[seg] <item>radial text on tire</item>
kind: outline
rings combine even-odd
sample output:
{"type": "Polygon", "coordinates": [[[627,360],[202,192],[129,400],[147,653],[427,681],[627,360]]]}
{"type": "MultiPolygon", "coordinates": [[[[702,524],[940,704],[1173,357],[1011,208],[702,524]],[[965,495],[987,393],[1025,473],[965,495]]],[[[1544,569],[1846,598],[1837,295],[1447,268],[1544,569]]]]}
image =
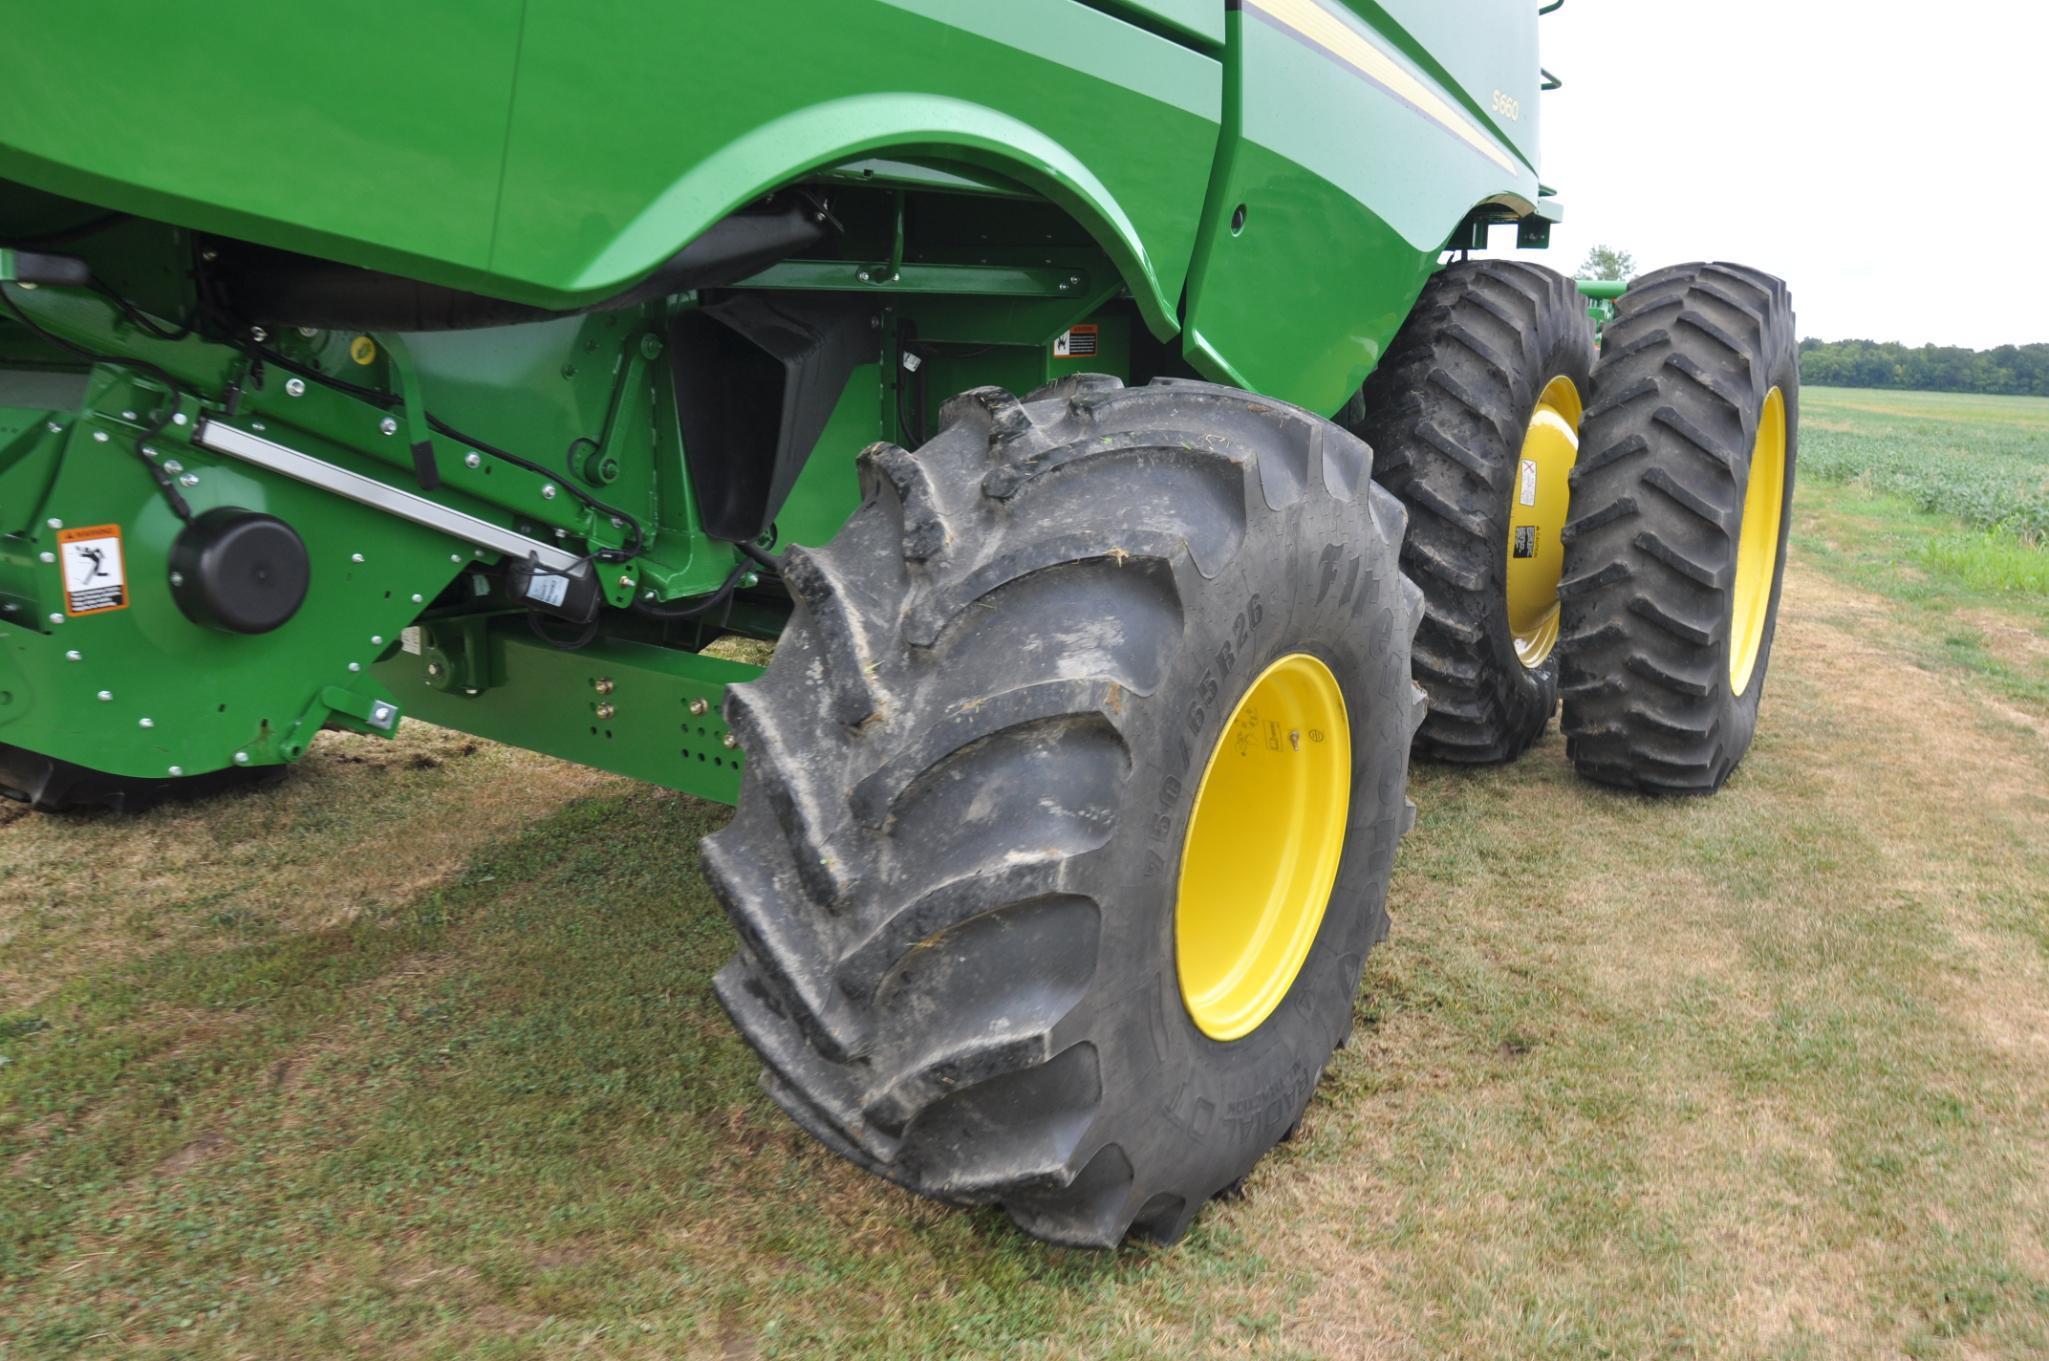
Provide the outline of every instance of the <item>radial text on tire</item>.
{"type": "Polygon", "coordinates": [[[853,1162],[920,1192],[958,1203],[999,1203],[1028,1233],[1059,1243],[1110,1247],[1132,1231],[1170,1241],[1297,1122],[1333,1049],[1348,1032],[1364,955],[1386,929],[1385,892],[1396,843],[1413,818],[1404,790],[1409,741],[1421,707],[1408,667],[1420,596],[1398,573],[1401,509],[1371,482],[1368,449],[1339,428],[1293,408],[1202,383],[1131,388],[1094,376],[1064,380],[1023,400],[987,387],[948,402],[939,434],[916,453],[881,444],[863,454],[864,504],[824,550],[791,549],[783,565],[797,608],[766,674],[730,693],[727,714],[750,759],[735,819],[705,842],[704,867],[742,942],[715,985],[734,1022],[767,1062],[767,1090],[803,1127],[853,1162]]]}
{"type": "Polygon", "coordinates": [[[1560,649],[1564,728],[1572,761],[1591,780],[1652,793],[1708,793],[1722,786],[1752,743],[1776,624],[1794,484],[1798,415],[1798,357],[1791,297],[1781,280],[1742,266],[1714,263],[1665,268],[1633,282],[1606,331],[1585,423],[1567,534],[1560,649]]]}
{"type": "Polygon", "coordinates": [[[1476,261],[1450,265],[1430,281],[1347,421],[1375,451],[1375,477],[1401,499],[1411,515],[1402,564],[1426,595],[1426,615],[1414,646],[1416,677],[1428,696],[1429,712],[1416,740],[1418,755],[1470,764],[1511,760],[1542,733],[1557,705],[1558,584],[1562,563],[1561,531],[1568,514],[1568,478],[1579,447],[1578,426],[1594,360],[1591,325],[1574,283],[1551,270],[1519,262],[1476,261]]]}

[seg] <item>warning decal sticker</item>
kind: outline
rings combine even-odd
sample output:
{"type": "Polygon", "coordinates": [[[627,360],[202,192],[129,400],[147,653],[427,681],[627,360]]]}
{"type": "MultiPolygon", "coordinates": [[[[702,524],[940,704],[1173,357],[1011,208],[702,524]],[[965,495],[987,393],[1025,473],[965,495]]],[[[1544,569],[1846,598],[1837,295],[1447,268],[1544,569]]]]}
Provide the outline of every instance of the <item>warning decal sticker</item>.
{"type": "Polygon", "coordinates": [[[1077,358],[1092,357],[1098,354],[1099,327],[1095,324],[1081,324],[1073,327],[1055,339],[1053,350],[1054,358],[1077,358]]]}
{"type": "Polygon", "coordinates": [[[1538,481],[1538,469],[1535,460],[1524,459],[1520,461],[1519,488],[1519,503],[1525,506],[1534,506],[1536,502],[1538,481]]]}
{"type": "Polygon", "coordinates": [[[64,529],[58,534],[66,613],[73,617],[122,609],[128,605],[121,537],[118,525],[64,529]]]}

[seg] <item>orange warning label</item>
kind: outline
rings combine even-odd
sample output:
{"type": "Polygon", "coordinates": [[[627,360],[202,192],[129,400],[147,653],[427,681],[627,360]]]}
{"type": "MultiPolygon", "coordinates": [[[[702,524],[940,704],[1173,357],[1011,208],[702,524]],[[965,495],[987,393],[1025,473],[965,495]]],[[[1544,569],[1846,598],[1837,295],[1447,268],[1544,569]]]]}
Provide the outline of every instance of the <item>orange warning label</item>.
{"type": "Polygon", "coordinates": [[[129,603],[120,529],[115,525],[61,529],[58,538],[66,614],[73,617],[125,609],[129,603]]]}
{"type": "Polygon", "coordinates": [[[1055,339],[1053,349],[1054,358],[1079,358],[1092,357],[1098,354],[1099,328],[1097,324],[1078,324],[1055,339]]]}

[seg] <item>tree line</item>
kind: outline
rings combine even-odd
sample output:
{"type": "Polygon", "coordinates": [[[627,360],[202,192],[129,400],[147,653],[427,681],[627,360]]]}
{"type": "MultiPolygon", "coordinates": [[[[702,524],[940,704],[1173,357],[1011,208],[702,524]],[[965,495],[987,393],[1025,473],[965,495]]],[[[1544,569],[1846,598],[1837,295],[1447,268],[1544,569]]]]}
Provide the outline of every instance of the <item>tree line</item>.
{"type": "Polygon", "coordinates": [[[1913,348],[1898,343],[1861,340],[1823,341],[1809,338],[1800,344],[1800,374],[1804,384],[1847,387],[1909,389],[1990,394],[2049,396],[2049,344],[2005,345],[1986,351],[1930,345],[1913,348]]]}

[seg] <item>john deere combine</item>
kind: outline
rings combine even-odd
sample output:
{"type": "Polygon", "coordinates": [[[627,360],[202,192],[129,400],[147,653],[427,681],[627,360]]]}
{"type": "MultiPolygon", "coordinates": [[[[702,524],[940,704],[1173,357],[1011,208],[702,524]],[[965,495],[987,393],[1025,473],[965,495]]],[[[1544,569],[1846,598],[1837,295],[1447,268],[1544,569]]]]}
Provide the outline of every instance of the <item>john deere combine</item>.
{"type": "Polygon", "coordinates": [[[20,9],[0,115],[0,784],[44,809],[136,804],[295,762],[325,727],[387,735],[410,716],[739,805],[703,858],[739,943],[716,988],[790,1116],[847,1159],[934,1197],[1001,1204],[1029,1233],[1067,1243],[1173,1236],[1294,1126],[1351,1018],[1363,957],[1383,934],[1409,754],[1499,762],[1527,748],[1562,699],[1570,755],[1588,777],[1644,791],[1716,789],[1749,745],[1770,647],[1798,425],[1791,310],[1778,281],[1735,265],[1687,265],[1644,276],[1617,301],[1597,365],[1584,300],[1543,267],[1465,258],[1498,224],[1538,248],[1560,211],[1537,175],[1537,0],[770,0],[742,8],[569,0],[328,8],[220,0],[205,16],[84,1],[20,9]],[[765,672],[703,651],[731,634],[777,641],[765,672]]]}

